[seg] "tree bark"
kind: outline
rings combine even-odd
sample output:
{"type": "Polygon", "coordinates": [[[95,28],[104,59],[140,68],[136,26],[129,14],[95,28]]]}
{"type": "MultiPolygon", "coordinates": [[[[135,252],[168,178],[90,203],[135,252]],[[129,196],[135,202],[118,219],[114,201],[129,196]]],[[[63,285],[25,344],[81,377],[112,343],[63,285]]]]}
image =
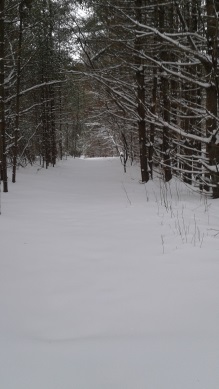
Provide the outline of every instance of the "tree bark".
{"type": "Polygon", "coordinates": [[[24,4],[25,3],[21,2],[19,8],[19,18],[20,16],[19,25],[19,35],[18,42],[17,63],[17,75],[16,96],[16,104],[15,123],[14,138],[13,157],[12,178],[12,182],[15,183],[16,181],[17,158],[18,154],[18,146],[19,130],[20,108],[20,88],[21,66],[21,54],[22,44],[23,22],[23,8],[24,4]]]}
{"type": "MultiPolygon", "coordinates": [[[[172,179],[171,165],[170,150],[170,139],[169,130],[167,126],[163,126],[163,135],[162,144],[163,162],[164,180],[167,182],[172,179]]],[[[163,104],[163,118],[166,123],[170,123],[170,88],[168,76],[161,72],[161,89],[163,104]]],[[[159,27],[161,32],[165,32],[165,20],[170,21],[169,13],[164,11],[167,6],[159,6],[159,27]]],[[[163,47],[161,53],[161,60],[168,63],[169,57],[168,47],[163,47]]]]}
{"type": "Polygon", "coordinates": [[[213,198],[219,198],[219,173],[217,168],[219,163],[219,146],[216,141],[217,137],[215,133],[217,129],[217,123],[216,119],[218,110],[218,99],[219,95],[218,86],[218,72],[217,68],[218,56],[218,23],[219,1],[210,0],[206,0],[207,22],[207,31],[208,53],[212,60],[211,66],[206,66],[205,72],[210,78],[210,82],[211,86],[207,89],[206,96],[206,109],[212,116],[206,120],[206,130],[207,136],[211,136],[211,141],[207,147],[207,151],[209,158],[209,164],[216,167],[216,172],[211,174],[213,188],[213,198]]]}
{"type": "MultiPolygon", "coordinates": [[[[150,127],[150,136],[149,155],[149,164],[151,177],[153,180],[153,158],[154,150],[155,130],[155,126],[154,122],[151,122],[150,127]]],[[[155,67],[153,70],[153,85],[152,92],[151,111],[154,116],[156,114],[157,94],[157,71],[155,67]]]]}
{"type": "Polygon", "coordinates": [[[1,0],[0,3],[0,155],[1,175],[1,179],[3,182],[3,192],[8,192],[7,168],[6,144],[5,123],[5,67],[4,63],[5,59],[5,25],[4,18],[5,4],[4,0],[1,0]]]}
{"type": "MultiPolygon", "coordinates": [[[[142,38],[136,34],[135,39],[134,47],[135,53],[136,76],[137,90],[137,101],[138,123],[138,129],[140,152],[140,160],[141,176],[142,182],[146,182],[149,180],[148,163],[147,151],[146,142],[146,133],[145,110],[145,88],[144,65],[141,56],[142,42],[142,38]]],[[[135,9],[136,21],[140,23],[142,22],[142,0],[135,0],[135,9]]]]}

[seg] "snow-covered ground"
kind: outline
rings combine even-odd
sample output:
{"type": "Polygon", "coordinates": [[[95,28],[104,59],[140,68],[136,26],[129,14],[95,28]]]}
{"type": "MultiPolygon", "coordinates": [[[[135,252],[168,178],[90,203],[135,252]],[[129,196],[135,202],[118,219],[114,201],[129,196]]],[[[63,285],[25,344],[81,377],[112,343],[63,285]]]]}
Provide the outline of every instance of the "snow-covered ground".
{"type": "Polygon", "coordinates": [[[10,184],[10,192],[2,195],[2,214],[0,218],[0,389],[218,389],[219,385],[219,200],[203,199],[175,180],[166,186],[157,179],[145,185],[139,184],[139,170],[131,166],[125,176],[118,159],[69,159],[48,170],[40,169],[36,166],[19,169],[17,185],[10,184]]]}

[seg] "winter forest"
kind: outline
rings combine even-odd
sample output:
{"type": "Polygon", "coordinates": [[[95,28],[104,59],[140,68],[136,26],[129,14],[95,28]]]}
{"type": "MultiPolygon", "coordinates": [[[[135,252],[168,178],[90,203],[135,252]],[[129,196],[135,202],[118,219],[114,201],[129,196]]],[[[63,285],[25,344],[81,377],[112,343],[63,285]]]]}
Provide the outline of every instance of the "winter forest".
{"type": "Polygon", "coordinates": [[[120,155],[125,169],[127,160],[139,161],[142,183],[152,179],[157,170],[166,182],[177,176],[186,183],[203,192],[208,192],[215,198],[219,198],[219,164],[218,103],[218,22],[219,2],[214,0],[170,1],[166,2],[139,0],[131,1],[21,0],[1,0],[0,19],[0,86],[1,90],[0,115],[0,141],[1,176],[4,192],[8,191],[7,176],[7,166],[12,167],[12,182],[16,182],[16,170],[19,165],[33,164],[38,159],[45,168],[55,165],[57,160],[67,155],[96,157],[120,155]]]}
{"type": "Polygon", "coordinates": [[[0,389],[219,389],[219,111],[219,0],[0,0],[0,270],[0,389]]]}

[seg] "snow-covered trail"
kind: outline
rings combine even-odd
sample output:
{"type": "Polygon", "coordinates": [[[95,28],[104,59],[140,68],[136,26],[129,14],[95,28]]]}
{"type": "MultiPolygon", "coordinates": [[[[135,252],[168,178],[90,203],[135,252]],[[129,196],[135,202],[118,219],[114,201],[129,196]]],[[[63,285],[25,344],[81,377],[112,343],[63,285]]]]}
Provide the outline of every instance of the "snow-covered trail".
{"type": "Polygon", "coordinates": [[[219,389],[219,239],[208,232],[219,226],[218,203],[197,202],[197,196],[176,187],[172,189],[170,198],[156,180],[146,186],[138,184],[138,175],[133,167],[125,176],[117,159],[90,160],[70,159],[47,171],[33,167],[19,170],[17,186],[11,184],[9,194],[2,194],[2,214],[0,218],[0,389],[205,389],[219,389]]]}

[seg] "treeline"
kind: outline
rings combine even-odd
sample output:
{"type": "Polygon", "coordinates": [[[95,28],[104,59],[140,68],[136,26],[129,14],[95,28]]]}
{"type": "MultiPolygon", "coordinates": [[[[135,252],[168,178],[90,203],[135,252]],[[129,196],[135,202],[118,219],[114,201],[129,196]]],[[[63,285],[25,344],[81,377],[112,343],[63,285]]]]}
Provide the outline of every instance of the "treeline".
{"type": "Polygon", "coordinates": [[[7,166],[12,165],[12,182],[16,181],[16,167],[21,164],[37,161],[46,167],[56,164],[56,158],[62,158],[64,154],[96,156],[120,155],[125,169],[127,160],[139,160],[142,183],[152,179],[156,170],[167,183],[175,174],[186,183],[213,194],[214,199],[219,197],[219,168],[218,85],[218,30],[219,0],[164,1],[154,0],[88,0],[84,1],[56,0],[2,0],[0,8],[0,116],[0,144],[1,178],[7,192],[7,166]],[[82,17],[78,11],[78,5],[86,7],[86,16],[82,17]]]}
{"type": "Polygon", "coordinates": [[[140,156],[142,182],[146,182],[153,177],[154,170],[158,169],[166,182],[176,175],[188,184],[194,185],[200,189],[212,193],[214,198],[219,198],[219,164],[218,87],[218,29],[219,1],[211,0],[172,1],[146,0],[119,0],[107,1],[98,0],[87,2],[93,11],[87,21],[86,32],[81,42],[87,75],[96,87],[102,100],[101,109],[96,116],[102,128],[107,127],[106,133],[122,150],[125,164],[127,156],[135,159],[140,156]]]}
{"type": "Polygon", "coordinates": [[[1,177],[4,192],[8,192],[8,167],[12,168],[12,182],[16,182],[16,172],[17,166],[38,161],[43,166],[55,165],[57,158],[62,158],[64,154],[79,155],[81,146],[77,143],[79,136],[83,130],[84,112],[83,114],[85,96],[83,88],[75,77],[66,73],[75,67],[74,56],[74,46],[73,41],[76,37],[77,27],[75,23],[75,14],[77,10],[77,2],[66,0],[61,1],[45,0],[1,0],[0,7],[0,142],[1,177]]]}

